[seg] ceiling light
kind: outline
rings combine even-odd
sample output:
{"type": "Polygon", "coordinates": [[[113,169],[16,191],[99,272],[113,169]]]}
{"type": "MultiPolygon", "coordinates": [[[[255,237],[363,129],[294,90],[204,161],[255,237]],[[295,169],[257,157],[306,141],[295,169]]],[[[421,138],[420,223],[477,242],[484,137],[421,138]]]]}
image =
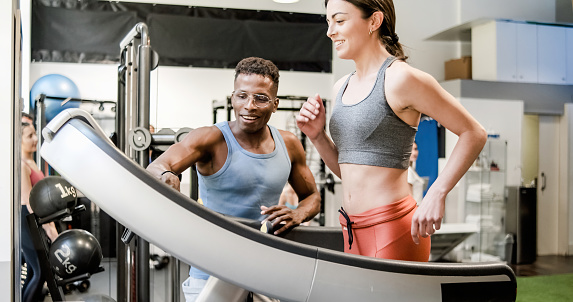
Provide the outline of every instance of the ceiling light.
{"type": "Polygon", "coordinates": [[[274,2],[281,3],[295,3],[299,1],[300,0],[273,0],[274,2]]]}

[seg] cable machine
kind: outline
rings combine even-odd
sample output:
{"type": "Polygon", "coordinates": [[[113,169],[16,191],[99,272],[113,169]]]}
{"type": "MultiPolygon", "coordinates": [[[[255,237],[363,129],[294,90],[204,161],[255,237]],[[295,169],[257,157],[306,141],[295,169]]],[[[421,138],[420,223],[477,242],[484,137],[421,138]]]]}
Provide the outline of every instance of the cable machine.
{"type": "MultiPolygon", "coordinates": [[[[149,164],[149,152],[128,143],[128,137],[137,142],[143,139],[135,129],[149,129],[150,93],[150,72],[158,66],[158,56],[151,48],[147,24],[138,22],[120,43],[120,64],[118,68],[118,99],[116,111],[116,131],[112,138],[118,148],[144,168],[149,164]]],[[[117,292],[118,301],[127,302],[146,302],[150,301],[149,243],[118,223],[117,262],[117,292]]]]}

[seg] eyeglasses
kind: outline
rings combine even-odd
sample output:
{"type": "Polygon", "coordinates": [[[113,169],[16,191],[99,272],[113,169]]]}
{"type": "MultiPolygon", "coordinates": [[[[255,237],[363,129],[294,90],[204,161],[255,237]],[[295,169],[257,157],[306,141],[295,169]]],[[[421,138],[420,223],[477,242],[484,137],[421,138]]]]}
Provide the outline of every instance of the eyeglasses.
{"type": "Polygon", "coordinates": [[[238,103],[242,105],[248,102],[250,96],[252,96],[255,105],[259,108],[263,108],[268,106],[273,100],[269,97],[265,95],[261,94],[249,94],[245,92],[237,92],[233,91],[232,94],[232,98],[238,103]]]}

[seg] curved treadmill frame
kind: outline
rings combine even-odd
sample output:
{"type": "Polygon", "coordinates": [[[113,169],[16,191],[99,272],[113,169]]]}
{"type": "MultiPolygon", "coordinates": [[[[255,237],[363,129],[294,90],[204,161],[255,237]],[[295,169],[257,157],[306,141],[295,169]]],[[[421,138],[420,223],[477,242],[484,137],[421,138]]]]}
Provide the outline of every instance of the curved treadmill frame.
{"type": "Polygon", "coordinates": [[[112,144],[89,114],[79,109],[68,109],[59,114],[43,131],[45,141],[41,149],[41,156],[72,184],[113,218],[143,238],[182,260],[207,272],[220,279],[246,289],[287,301],[420,301],[516,301],[516,281],[514,273],[505,263],[460,264],[456,263],[423,263],[378,259],[354,255],[296,242],[261,232],[206,208],[164,184],[128,158],[112,144]]]}

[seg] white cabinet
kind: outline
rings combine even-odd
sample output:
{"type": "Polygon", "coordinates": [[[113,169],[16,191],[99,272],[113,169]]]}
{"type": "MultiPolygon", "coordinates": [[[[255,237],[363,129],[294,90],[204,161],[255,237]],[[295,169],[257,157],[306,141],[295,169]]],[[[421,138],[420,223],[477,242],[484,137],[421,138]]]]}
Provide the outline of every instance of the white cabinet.
{"type": "Polygon", "coordinates": [[[486,23],[476,25],[471,28],[472,56],[472,79],[477,80],[511,82],[537,83],[548,84],[573,84],[573,27],[522,22],[507,20],[493,20],[486,23]]]}
{"type": "Polygon", "coordinates": [[[476,80],[515,82],[537,82],[537,59],[538,55],[537,44],[537,30],[536,25],[532,24],[502,21],[492,21],[490,22],[472,27],[472,78],[476,80]]]}
{"type": "Polygon", "coordinates": [[[573,28],[566,28],[566,59],[567,73],[566,84],[571,85],[573,85],[573,28]]]}
{"type": "Polygon", "coordinates": [[[538,55],[537,59],[538,71],[538,82],[545,84],[566,84],[567,76],[567,50],[566,27],[538,25],[537,28],[537,43],[538,55]]]}
{"type": "Polygon", "coordinates": [[[537,26],[533,24],[519,23],[514,23],[516,26],[517,39],[516,60],[516,66],[517,82],[525,82],[534,83],[538,81],[538,62],[537,60],[538,56],[537,39],[538,35],[537,30],[537,26]]]}
{"type": "Polygon", "coordinates": [[[491,21],[483,24],[476,25],[471,28],[472,71],[472,79],[476,80],[495,81],[501,80],[510,81],[514,75],[511,71],[515,69],[514,60],[498,60],[499,53],[498,49],[514,46],[514,51],[517,43],[510,41],[507,45],[503,45],[506,41],[501,41],[501,47],[498,47],[498,36],[501,34],[513,37],[512,31],[513,27],[509,26],[502,26],[501,29],[497,26],[498,22],[491,21]],[[498,61],[504,65],[499,67],[498,61]],[[501,69],[503,74],[498,74],[501,69]],[[499,34],[497,30],[502,30],[499,34]]]}
{"type": "MultiPolygon", "coordinates": [[[[502,81],[516,81],[517,65],[516,55],[518,50],[517,45],[517,24],[508,22],[494,22],[494,43],[489,46],[494,48],[495,52],[493,57],[489,58],[495,66],[494,65],[495,72],[493,80],[502,81]]],[[[472,48],[472,55],[475,53],[472,48]]],[[[475,60],[475,55],[473,59],[475,60]]]]}

